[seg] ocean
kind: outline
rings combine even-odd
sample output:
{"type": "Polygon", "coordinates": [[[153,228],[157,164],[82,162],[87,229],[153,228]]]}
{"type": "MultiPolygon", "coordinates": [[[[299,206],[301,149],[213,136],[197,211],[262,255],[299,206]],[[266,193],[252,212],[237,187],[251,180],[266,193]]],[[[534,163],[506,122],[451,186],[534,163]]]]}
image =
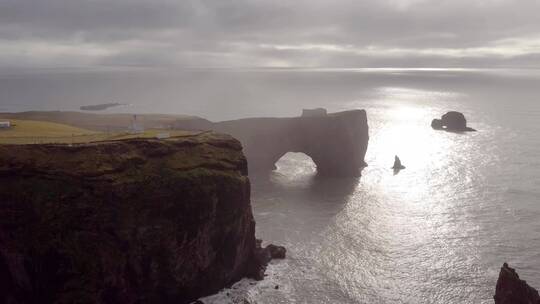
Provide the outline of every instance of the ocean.
{"type": "Polygon", "coordinates": [[[257,236],[267,242],[286,246],[288,259],[271,262],[265,281],[257,282],[246,279],[216,295],[202,299],[207,303],[289,303],[491,303],[499,270],[506,261],[533,287],[540,288],[540,70],[492,69],[302,69],[246,70],[208,69],[173,70],[122,69],[118,70],[45,70],[21,73],[0,73],[0,111],[51,110],[77,110],[80,106],[114,102],[130,104],[102,112],[163,113],[193,114],[215,121],[247,117],[278,116],[298,116],[303,108],[325,107],[330,111],[361,109],[367,110],[370,138],[366,160],[369,166],[364,169],[360,178],[323,178],[316,175],[315,167],[308,155],[287,153],[277,164],[278,169],[267,176],[252,176],[252,203],[257,224],[257,236]],[[476,132],[459,134],[432,130],[430,121],[451,110],[463,112],[476,132]],[[396,154],[407,168],[395,176],[391,168],[396,154]]]}

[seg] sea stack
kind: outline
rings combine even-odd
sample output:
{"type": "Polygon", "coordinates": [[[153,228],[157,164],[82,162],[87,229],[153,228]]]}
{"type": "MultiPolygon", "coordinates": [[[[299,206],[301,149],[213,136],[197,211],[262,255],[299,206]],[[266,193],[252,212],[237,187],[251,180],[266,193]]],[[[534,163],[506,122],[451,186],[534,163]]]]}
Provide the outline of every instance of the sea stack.
{"type": "Polygon", "coordinates": [[[450,111],[445,114],[439,119],[433,119],[431,123],[431,127],[436,130],[444,130],[452,132],[461,132],[476,131],[476,130],[467,126],[467,121],[463,113],[458,112],[454,111],[450,111]]]}
{"type": "Polygon", "coordinates": [[[520,279],[519,276],[514,269],[509,267],[507,263],[504,263],[500,271],[500,272],[496,287],[496,293],[494,297],[495,304],[540,304],[540,297],[538,291],[528,285],[525,281],[520,279]]]}
{"type": "Polygon", "coordinates": [[[406,168],[407,167],[403,166],[401,162],[399,157],[396,154],[394,164],[392,168],[391,169],[397,170],[401,170],[406,168]]]}

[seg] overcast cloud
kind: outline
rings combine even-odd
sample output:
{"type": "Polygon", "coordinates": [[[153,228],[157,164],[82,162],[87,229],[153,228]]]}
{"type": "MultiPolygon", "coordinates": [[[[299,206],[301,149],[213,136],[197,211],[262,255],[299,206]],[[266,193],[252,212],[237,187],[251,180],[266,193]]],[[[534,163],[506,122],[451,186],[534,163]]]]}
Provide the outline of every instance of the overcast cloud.
{"type": "Polygon", "coordinates": [[[60,67],[139,66],[240,67],[494,67],[510,66],[540,67],[540,0],[265,0],[0,0],[0,67],[60,67]]]}

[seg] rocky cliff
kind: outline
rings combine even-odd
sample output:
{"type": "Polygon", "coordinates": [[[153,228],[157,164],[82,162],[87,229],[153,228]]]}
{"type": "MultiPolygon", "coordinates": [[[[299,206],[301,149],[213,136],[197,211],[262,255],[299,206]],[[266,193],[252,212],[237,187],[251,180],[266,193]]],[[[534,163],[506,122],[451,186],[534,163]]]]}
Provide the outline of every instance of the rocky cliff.
{"type": "Polygon", "coordinates": [[[540,304],[540,297],[538,291],[528,285],[526,281],[522,280],[514,269],[509,267],[507,263],[504,263],[502,268],[501,268],[496,287],[496,293],[494,297],[495,304],[540,304]]]}
{"type": "Polygon", "coordinates": [[[210,133],[163,140],[133,140],[77,145],[36,145],[0,146],[0,303],[185,303],[218,290],[242,277],[258,271],[255,226],[250,203],[250,185],[247,175],[247,165],[240,143],[229,136],[210,133]]]}

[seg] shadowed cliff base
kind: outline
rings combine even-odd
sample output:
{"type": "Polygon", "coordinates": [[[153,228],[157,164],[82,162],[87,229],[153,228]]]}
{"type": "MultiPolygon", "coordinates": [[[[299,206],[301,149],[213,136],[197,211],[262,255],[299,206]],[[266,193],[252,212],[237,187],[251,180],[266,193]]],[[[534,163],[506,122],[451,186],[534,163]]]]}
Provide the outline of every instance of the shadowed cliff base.
{"type": "Polygon", "coordinates": [[[247,174],[247,164],[239,142],[227,135],[206,132],[202,134],[164,140],[139,139],[72,145],[0,145],[0,283],[0,302],[15,304],[48,303],[187,303],[199,297],[213,293],[246,276],[260,279],[269,258],[285,256],[284,248],[273,246],[261,249],[255,238],[255,226],[250,203],[250,184],[247,174]]]}

